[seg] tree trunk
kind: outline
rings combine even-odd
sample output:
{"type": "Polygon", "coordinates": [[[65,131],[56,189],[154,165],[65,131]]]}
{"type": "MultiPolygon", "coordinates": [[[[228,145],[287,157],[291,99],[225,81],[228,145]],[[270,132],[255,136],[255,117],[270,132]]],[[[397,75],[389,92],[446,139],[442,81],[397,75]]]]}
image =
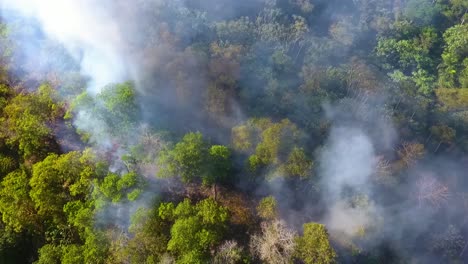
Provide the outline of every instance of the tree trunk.
{"type": "Polygon", "coordinates": [[[213,184],[213,188],[214,200],[217,201],[217,184],[215,184],[217,183],[213,184]]]}
{"type": "Polygon", "coordinates": [[[439,148],[442,143],[442,141],[440,141],[437,147],[434,152],[435,154],[437,152],[439,148]]]}

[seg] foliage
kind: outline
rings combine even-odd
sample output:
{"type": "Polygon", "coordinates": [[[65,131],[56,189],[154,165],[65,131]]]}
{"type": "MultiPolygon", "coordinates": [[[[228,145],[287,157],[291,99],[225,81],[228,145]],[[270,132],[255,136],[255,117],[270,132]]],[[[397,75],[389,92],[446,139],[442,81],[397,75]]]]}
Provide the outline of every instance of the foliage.
{"type": "Polygon", "coordinates": [[[114,173],[110,173],[105,177],[101,180],[95,180],[95,191],[96,199],[99,199],[99,194],[102,194],[105,198],[110,200],[114,203],[121,202],[124,197],[130,201],[137,199],[139,195],[142,191],[144,184],[143,180],[140,175],[135,172],[131,172],[120,175],[114,173]]]}
{"type": "Polygon", "coordinates": [[[302,261],[307,264],[317,263],[318,264],[324,264],[335,263],[337,255],[334,250],[329,243],[328,234],[326,230],[324,225],[316,223],[307,223],[303,225],[304,232],[303,235],[296,238],[296,245],[295,256],[302,261]]]}
{"type": "Polygon", "coordinates": [[[231,171],[231,152],[226,146],[220,145],[214,145],[210,146],[204,141],[201,133],[188,133],[171,149],[167,149],[162,151],[159,157],[158,163],[161,167],[158,173],[158,177],[167,177],[180,176],[183,182],[192,182],[202,178],[203,183],[207,185],[212,185],[217,183],[226,181],[231,171]]]}
{"type": "Polygon", "coordinates": [[[29,182],[29,177],[25,171],[21,169],[10,173],[2,180],[0,192],[0,210],[2,214],[2,220],[4,224],[16,232],[19,232],[25,229],[33,230],[35,225],[40,218],[39,218],[35,209],[35,205],[29,196],[30,189],[29,182]]]}
{"type": "Polygon", "coordinates": [[[33,172],[30,181],[31,190],[30,193],[31,198],[34,203],[39,215],[52,217],[53,221],[60,224],[64,221],[63,216],[63,209],[66,204],[75,200],[79,200],[85,198],[91,190],[91,180],[95,177],[99,177],[95,173],[94,165],[87,155],[83,155],[78,152],[71,152],[62,155],[52,154],[42,161],[37,163],[33,167],[33,172]]]}
{"type": "MultiPolygon", "coordinates": [[[[64,38],[50,38],[50,30],[41,27],[42,18],[37,21],[6,10],[0,14],[0,241],[0,263],[375,263],[436,262],[462,262],[466,256],[463,220],[468,212],[465,175],[468,146],[468,2],[464,0],[329,0],[195,1],[144,1],[129,8],[124,3],[105,5],[111,7],[89,15],[94,18],[114,9],[123,11],[111,19],[98,19],[83,43],[62,43],[64,38]],[[323,155],[338,126],[344,132],[338,136],[346,140],[347,133],[355,129],[371,141],[371,150],[364,160],[366,171],[357,173],[340,193],[335,192],[335,184],[324,171],[324,165],[343,178],[362,167],[341,149],[330,156],[343,158],[330,164],[323,155]],[[124,63],[119,65],[132,80],[90,88],[96,73],[87,71],[88,64],[109,56],[118,56],[124,63]],[[330,229],[330,237],[324,225],[311,222],[303,225],[303,234],[298,236],[293,228],[306,219],[322,219],[330,229]],[[368,220],[385,219],[392,224],[382,228],[368,220]],[[110,33],[116,35],[105,43],[92,38],[110,33]],[[98,30],[115,22],[119,30],[98,30]],[[344,214],[345,225],[331,220],[344,214]],[[329,207],[338,198],[338,206],[329,207]]],[[[340,146],[360,150],[364,145],[340,146]]]]}
{"type": "Polygon", "coordinates": [[[54,150],[50,148],[44,148],[46,141],[50,146],[53,141],[53,132],[50,126],[58,117],[60,109],[60,105],[56,104],[53,99],[55,92],[50,85],[44,84],[38,88],[37,92],[33,94],[19,94],[10,100],[3,110],[4,114],[0,121],[4,124],[0,136],[6,137],[6,141],[10,146],[18,148],[26,159],[36,156],[37,160],[45,156],[47,150],[54,150]]]}
{"type": "Polygon", "coordinates": [[[308,176],[309,172],[312,167],[312,162],[306,155],[303,150],[296,146],[302,141],[302,135],[297,126],[287,119],[283,119],[278,123],[274,123],[270,120],[265,118],[263,119],[251,119],[246,124],[232,128],[233,146],[238,150],[253,153],[248,159],[248,166],[250,170],[255,172],[262,168],[272,166],[277,169],[273,171],[272,175],[279,174],[286,176],[296,176],[304,178],[308,176]]]}
{"type": "MultiPolygon", "coordinates": [[[[91,96],[88,92],[84,92],[76,97],[73,101],[64,118],[70,119],[74,117],[79,113],[78,118],[86,118],[93,119],[93,121],[87,120],[87,122],[92,122],[97,123],[94,125],[102,126],[102,130],[100,135],[94,135],[97,137],[105,137],[106,135],[117,136],[128,135],[135,125],[139,117],[139,110],[136,101],[136,92],[133,82],[126,82],[124,83],[110,84],[103,88],[95,97],[91,96]]],[[[84,129],[79,127],[79,129],[84,129]]]]}
{"type": "Polygon", "coordinates": [[[468,24],[456,25],[446,30],[443,36],[445,43],[444,50],[442,54],[442,62],[439,74],[439,85],[443,88],[466,88],[468,76],[467,75],[468,71],[466,70],[468,65],[467,59],[468,53],[468,49],[466,44],[468,41],[468,24]]]}
{"type": "Polygon", "coordinates": [[[263,198],[259,203],[257,207],[257,214],[262,218],[268,220],[275,219],[278,215],[277,203],[276,199],[272,196],[268,196],[268,197],[263,198]]]}
{"type": "Polygon", "coordinates": [[[213,246],[217,245],[221,241],[225,228],[225,224],[228,219],[228,213],[227,209],[219,205],[212,199],[205,199],[194,205],[193,205],[186,199],[175,207],[163,203],[159,208],[159,214],[162,219],[173,221],[171,229],[171,237],[167,245],[167,249],[172,252],[177,256],[177,263],[205,263],[209,257],[209,249],[213,246]]]}
{"type": "Polygon", "coordinates": [[[176,175],[180,175],[183,181],[188,182],[194,180],[195,177],[200,177],[202,173],[202,168],[207,149],[203,140],[201,133],[189,133],[183,137],[182,141],[176,144],[172,150],[166,150],[162,152],[159,159],[159,163],[161,167],[159,174],[160,177],[170,177],[176,175]]]}

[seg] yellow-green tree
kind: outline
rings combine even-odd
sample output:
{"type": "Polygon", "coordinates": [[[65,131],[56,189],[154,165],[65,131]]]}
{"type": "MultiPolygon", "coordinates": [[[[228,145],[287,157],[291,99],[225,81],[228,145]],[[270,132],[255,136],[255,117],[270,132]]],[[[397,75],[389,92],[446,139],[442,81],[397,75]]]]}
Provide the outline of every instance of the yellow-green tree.
{"type": "Polygon", "coordinates": [[[327,231],[324,225],[316,223],[311,222],[303,225],[303,235],[296,238],[296,242],[295,257],[300,260],[307,264],[327,264],[336,263],[336,258],[337,256],[334,250],[331,246],[329,240],[327,231]]]}

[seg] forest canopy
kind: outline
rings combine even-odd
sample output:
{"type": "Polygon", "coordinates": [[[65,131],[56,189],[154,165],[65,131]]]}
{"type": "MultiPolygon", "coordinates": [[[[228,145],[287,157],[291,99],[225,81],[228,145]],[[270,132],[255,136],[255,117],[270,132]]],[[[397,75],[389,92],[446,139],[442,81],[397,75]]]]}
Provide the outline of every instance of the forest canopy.
{"type": "Polygon", "coordinates": [[[468,0],[172,0],[104,1],[2,0],[0,12],[0,263],[72,264],[157,263],[266,263],[270,264],[393,263],[463,263],[468,257],[468,180],[468,0]]]}

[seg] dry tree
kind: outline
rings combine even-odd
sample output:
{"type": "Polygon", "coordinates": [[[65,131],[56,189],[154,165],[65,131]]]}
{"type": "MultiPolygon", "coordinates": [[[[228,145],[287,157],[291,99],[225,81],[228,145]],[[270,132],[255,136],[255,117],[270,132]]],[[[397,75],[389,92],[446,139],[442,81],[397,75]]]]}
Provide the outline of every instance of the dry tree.
{"type": "Polygon", "coordinates": [[[234,264],[239,262],[242,258],[242,253],[243,249],[239,246],[237,242],[233,240],[228,240],[223,243],[218,249],[218,251],[214,258],[212,262],[212,264],[234,264]]]}
{"type": "Polygon", "coordinates": [[[397,179],[392,174],[393,170],[392,165],[389,161],[382,156],[378,156],[377,158],[376,156],[374,179],[378,184],[381,184],[387,186],[395,186],[397,183],[397,179]]]}
{"type": "Polygon", "coordinates": [[[416,194],[420,207],[425,203],[429,204],[435,208],[439,208],[443,203],[447,202],[449,195],[449,190],[447,186],[438,181],[435,177],[428,175],[422,175],[416,183],[416,187],[417,191],[416,194]]]}
{"type": "Polygon", "coordinates": [[[405,167],[409,167],[415,164],[418,160],[424,156],[425,152],[424,145],[417,143],[404,143],[401,148],[397,151],[400,158],[405,167]]]}
{"type": "Polygon", "coordinates": [[[279,220],[275,220],[271,222],[263,222],[261,225],[261,233],[252,236],[250,243],[250,248],[252,253],[260,258],[264,263],[273,264],[289,264],[293,256],[295,245],[295,232],[287,227],[284,221],[279,220]]]}

